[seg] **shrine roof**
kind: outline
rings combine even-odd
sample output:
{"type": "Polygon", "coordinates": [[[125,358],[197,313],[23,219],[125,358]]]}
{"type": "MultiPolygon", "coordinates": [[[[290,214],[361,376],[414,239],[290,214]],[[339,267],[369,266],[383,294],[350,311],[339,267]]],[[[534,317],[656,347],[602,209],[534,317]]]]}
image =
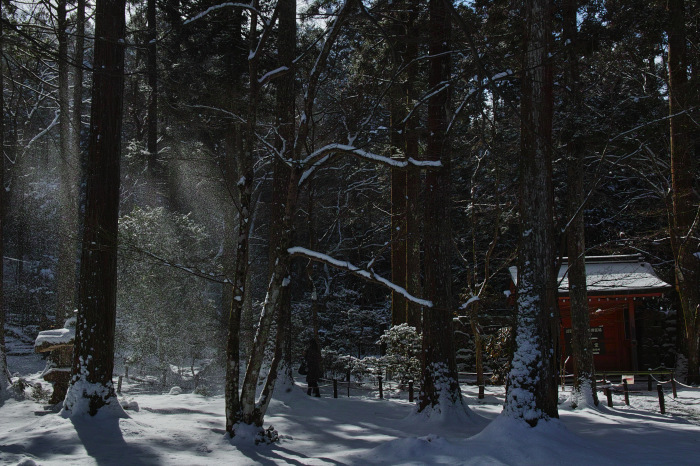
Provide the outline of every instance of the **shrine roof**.
{"type": "MultiPolygon", "coordinates": [[[[658,277],[650,264],[642,260],[641,254],[632,255],[586,256],[586,280],[588,295],[595,295],[600,294],[607,295],[616,294],[625,295],[661,293],[669,290],[673,287],[658,277]]],[[[568,270],[568,259],[564,258],[558,274],[558,296],[565,296],[569,295],[568,270]]],[[[509,267],[512,281],[517,285],[517,267],[509,267]]]]}

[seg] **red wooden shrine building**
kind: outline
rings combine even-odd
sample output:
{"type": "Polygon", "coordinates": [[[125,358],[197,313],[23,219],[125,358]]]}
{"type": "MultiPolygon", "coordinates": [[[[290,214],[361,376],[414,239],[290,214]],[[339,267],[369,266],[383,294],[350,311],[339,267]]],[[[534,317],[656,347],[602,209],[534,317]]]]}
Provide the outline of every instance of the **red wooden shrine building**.
{"type": "MultiPolygon", "coordinates": [[[[648,298],[659,297],[673,288],[657,276],[649,263],[643,261],[641,255],[614,255],[586,257],[587,288],[589,304],[591,333],[596,371],[639,370],[638,334],[636,313],[648,298]]],[[[566,368],[567,372],[572,370],[570,358],[571,350],[571,329],[570,304],[567,273],[568,265],[565,257],[558,274],[558,302],[561,319],[562,360],[567,361],[566,368]]],[[[517,267],[509,267],[513,283],[517,283],[517,267]]]]}

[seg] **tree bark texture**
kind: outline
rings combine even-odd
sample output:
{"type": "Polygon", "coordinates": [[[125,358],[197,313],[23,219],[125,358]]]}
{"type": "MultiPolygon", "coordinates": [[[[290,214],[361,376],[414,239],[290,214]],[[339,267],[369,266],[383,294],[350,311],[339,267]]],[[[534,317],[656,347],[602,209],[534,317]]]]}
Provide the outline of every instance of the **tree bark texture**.
{"type": "Polygon", "coordinates": [[[147,150],[149,154],[149,168],[154,172],[157,166],[158,112],[158,87],[157,64],[157,30],[156,7],[156,0],[147,0],[146,18],[147,22],[147,73],[149,92],[147,116],[147,150]]]}
{"type": "Polygon", "coordinates": [[[698,195],[692,190],[697,161],[693,158],[693,123],[689,115],[691,96],[687,69],[688,63],[685,23],[685,5],[683,0],[669,0],[667,5],[669,13],[668,41],[669,97],[671,156],[671,188],[672,210],[670,222],[670,232],[672,250],[674,255],[676,287],[680,298],[685,327],[686,344],[688,353],[688,383],[700,384],[700,285],[700,261],[693,255],[700,249],[700,245],[695,238],[700,230],[700,209],[698,203],[698,195]]]}
{"type": "MultiPolygon", "coordinates": [[[[421,254],[422,222],[420,196],[422,189],[422,180],[420,170],[410,165],[406,171],[406,283],[406,290],[413,296],[422,296],[421,275],[421,254]]],[[[419,0],[408,0],[408,7],[405,57],[404,62],[407,66],[405,72],[407,78],[404,83],[405,93],[404,97],[406,107],[409,111],[414,108],[419,98],[417,87],[411,77],[419,71],[415,61],[418,56],[418,49],[421,25],[419,24],[420,4],[419,0]]],[[[420,160],[419,143],[420,120],[418,113],[414,112],[407,120],[405,126],[405,153],[407,158],[420,160]]],[[[407,323],[420,333],[422,328],[422,311],[419,305],[411,301],[407,301],[407,323]]]]}
{"type": "MultiPolygon", "coordinates": [[[[403,63],[405,52],[405,30],[399,17],[389,19],[391,25],[389,29],[393,78],[389,94],[390,118],[390,143],[393,157],[400,159],[405,159],[405,126],[403,122],[407,112],[403,100],[403,76],[400,70],[403,63]]],[[[407,269],[406,229],[407,211],[407,170],[391,168],[391,219],[390,224],[391,240],[391,270],[392,282],[398,286],[406,289],[407,269]]],[[[391,295],[391,319],[392,326],[407,322],[407,301],[403,295],[394,291],[391,295]]]]}
{"type": "Polygon", "coordinates": [[[518,264],[518,288],[515,350],[508,379],[508,390],[503,415],[524,420],[534,427],[541,420],[558,416],[557,400],[556,362],[553,356],[552,316],[556,316],[556,277],[554,267],[553,206],[551,135],[552,127],[552,78],[549,53],[551,30],[551,2],[547,0],[528,0],[525,4],[525,26],[521,108],[520,214],[520,242],[518,264]]]}
{"type": "Polygon", "coordinates": [[[232,296],[227,339],[227,355],[225,397],[226,430],[231,436],[235,435],[235,425],[240,422],[243,415],[244,408],[240,391],[240,340],[242,312],[246,296],[251,292],[247,289],[249,269],[249,240],[252,215],[253,163],[257,109],[259,89],[257,80],[258,58],[253,52],[257,45],[257,13],[253,12],[251,16],[249,40],[251,53],[248,61],[249,81],[249,92],[244,146],[236,160],[239,179],[236,184],[238,192],[238,225],[235,267],[232,282],[232,296]]]}
{"type": "Polygon", "coordinates": [[[116,400],[112,382],[116,313],[117,269],[117,236],[119,205],[120,161],[124,70],[125,0],[97,0],[95,14],[95,38],[93,84],[87,174],[87,189],[84,232],[81,257],[79,302],[71,383],[64,407],[73,414],[80,414],[84,410],[94,416],[101,407],[116,400]]]}
{"type": "MultiPolygon", "coordinates": [[[[4,274],[3,267],[0,267],[0,403],[7,397],[11,380],[7,364],[7,358],[5,340],[5,324],[4,289],[3,284],[4,274]]],[[[4,211],[5,200],[4,177],[4,162],[5,158],[4,149],[4,117],[0,119],[0,257],[3,257],[4,252],[3,241],[3,236],[5,220],[4,211]]],[[[4,88],[4,75],[2,63],[0,63],[0,115],[4,116],[5,112],[4,99],[4,92],[1,92],[4,88]]],[[[4,38],[3,33],[2,22],[0,22],[0,56],[3,56],[3,45],[4,38]]]]}
{"type": "Polygon", "coordinates": [[[564,104],[567,117],[563,136],[566,147],[566,155],[568,167],[568,200],[567,217],[570,221],[567,236],[568,274],[572,336],[571,342],[574,373],[572,405],[597,405],[596,385],[590,327],[590,315],[586,283],[585,254],[585,224],[583,203],[585,203],[584,182],[584,142],[578,133],[582,103],[579,82],[579,68],[577,48],[577,22],[578,0],[566,0],[563,5],[563,30],[566,47],[566,62],[565,78],[568,90],[564,98],[564,104]]]}
{"type": "MultiPolygon", "coordinates": [[[[280,157],[275,157],[273,179],[273,188],[270,215],[270,265],[272,270],[277,259],[284,253],[281,243],[284,225],[278,220],[284,218],[287,193],[291,175],[291,168],[286,164],[294,158],[295,115],[295,96],[294,61],[296,54],[296,0],[280,0],[278,4],[279,14],[278,41],[278,66],[288,68],[287,74],[277,80],[276,113],[278,137],[277,148],[280,157]]],[[[293,383],[292,373],[291,334],[291,297],[290,286],[285,286],[282,291],[277,322],[278,339],[283,338],[279,343],[284,345],[284,362],[282,370],[288,382],[293,383]]]]}
{"type": "MultiPolygon", "coordinates": [[[[60,193],[59,248],[57,272],[57,307],[56,320],[59,325],[66,319],[72,316],[76,306],[76,288],[79,242],[79,208],[80,160],[79,148],[75,146],[75,140],[73,133],[78,130],[73,127],[75,120],[71,115],[70,105],[71,101],[69,74],[69,66],[66,0],[60,0],[57,5],[58,71],[59,135],[60,159],[59,165],[60,181],[60,193]]],[[[74,107],[73,111],[80,111],[74,107]]]]}
{"type": "Polygon", "coordinates": [[[448,408],[448,404],[461,403],[461,395],[458,383],[453,338],[453,326],[452,277],[450,262],[452,249],[451,220],[450,148],[447,139],[449,96],[448,88],[435,92],[449,78],[450,70],[449,42],[450,38],[450,19],[443,0],[429,0],[429,52],[431,57],[429,63],[429,87],[433,93],[428,102],[428,134],[426,155],[428,160],[441,161],[440,169],[428,171],[426,177],[425,214],[425,297],[433,303],[433,307],[423,309],[422,368],[422,387],[419,399],[419,410],[433,409],[438,410],[448,408]]]}

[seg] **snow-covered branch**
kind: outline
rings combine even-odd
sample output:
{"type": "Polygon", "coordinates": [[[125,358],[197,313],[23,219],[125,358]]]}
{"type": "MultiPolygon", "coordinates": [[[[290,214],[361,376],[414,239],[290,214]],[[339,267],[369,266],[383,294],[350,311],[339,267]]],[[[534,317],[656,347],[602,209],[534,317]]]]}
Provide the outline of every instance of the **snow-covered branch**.
{"type": "Polygon", "coordinates": [[[266,73],[258,79],[258,83],[263,86],[273,79],[277,78],[286,74],[290,69],[286,66],[282,66],[266,73]]]}
{"type": "Polygon", "coordinates": [[[336,154],[343,154],[350,155],[383,164],[391,167],[400,169],[412,166],[423,168],[438,168],[442,166],[440,161],[417,160],[412,158],[395,159],[390,157],[380,155],[363,150],[353,146],[341,144],[329,144],[313,152],[300,162],[302,166],[312,165],[301,175],[300,184],[320,165],[322,161],[326,161],[336,154]]]}
{"type": "Polygon", "coordinates": [[[301,247],[292,247],[287,250],[290,255],[303,257],[326,264],[338,269],[343,270],[371,282],[379,284],[402,295],[408,300],[421,306],[430,308],[433,307],[433,302],[419,298],[412,295],[405,289],[393,283],[377,274],[372,270],[367,270],[361,269],[349,262],[338,260],[320,252],[314,251],[301,247]]]}
{"type": "Polygon", "coordinates": [[[253,7],[252,3],[241,3],[228,2],[215,5],[211,6],[204,11],[184,21],[182,25],[186,25],[202,18],[206,16],[210,13],[217,10],[225,8],[233,8],[237,7],[253,11],[257,13],[262,17],[259,11],[253,7]]]}

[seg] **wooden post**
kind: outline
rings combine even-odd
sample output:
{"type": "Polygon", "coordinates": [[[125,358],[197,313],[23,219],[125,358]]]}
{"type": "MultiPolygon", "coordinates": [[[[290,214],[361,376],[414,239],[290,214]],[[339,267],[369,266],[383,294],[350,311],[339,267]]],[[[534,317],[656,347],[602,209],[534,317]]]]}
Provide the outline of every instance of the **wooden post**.
{"type": "Polygon", "coordinates": [[[479,388],[478,399],[484,399],[485,393],[485,389],[484,385],[479,385],[479,388]]]}
{"type": "Polygon", "coordinates": [[[378,376],[379,392],[379,398],[382,399],[383,399],[383,391],[382,380],[382,376],[378,376]]]}
{"type": "Polygon", "coordinates": [[[347,396],[350,397],[350,383],[351,371],[348,367],[347,374],[347,396]]]}
{"type": "Polygon", "coordinates": [[[630,352],[632,367],[634,371],[638,371],[638,355],[636,325],[635,313],[634,298],[630,297],[628,302],[629,304],[628,313],[630,337],[630,352]]]}
{"type": "Polygon", "coordinates": [[[604,392],[607,398],[607,401],[608,407],[613,407],[612,392],[610,388],[609,387],[605,387],[607,388],[604,388],[604,392]]]}
{"type": "Polygon", "coordinates": [[[673,398],[676,399],[677,397],[677,391],[675,377],[674,373],[672,371],[671,376],[671,381],[673,398]]]}
{"type": "Polygon", "coordinates": [[[661,385],[657,383],[657,389],[659,401],[660,410],[661,414],[665,414],[665,403],[663,389],[661,385]]]}
{"type": "Polygon", "coordinates": [[[338,398],[338,387],[337,383],[338,383],[337,379],[334,378],[333,381],[333,398],[338,398]]]}
{"type": "Polygon", "coordinates": [[[623,382],[623,387],[625,403],[628,407],[630,405],[629,400],[629,392],[628,383],[626,379],[623,379],[622,384],[623,382]]]}
{"type": "Polygon", "coordinates": [[[123,375],[122,377],[121,374],[118,378],[117,393],[120,394],[121,394],[122,382],[123,375]]]}
{"type": "Polygon", "coordinates": [[[652,391],[652,376],[651,372],[648,376],[648,381],[647,379],[648,385],[648,391],[652,391]]]}
{"type": "Polygon", "coordinates": [[[414,400],[414,382],[413,380],[409,380],[408,384],[409,390],[409,402],[411,402],[411,404],[414,400]]]}

